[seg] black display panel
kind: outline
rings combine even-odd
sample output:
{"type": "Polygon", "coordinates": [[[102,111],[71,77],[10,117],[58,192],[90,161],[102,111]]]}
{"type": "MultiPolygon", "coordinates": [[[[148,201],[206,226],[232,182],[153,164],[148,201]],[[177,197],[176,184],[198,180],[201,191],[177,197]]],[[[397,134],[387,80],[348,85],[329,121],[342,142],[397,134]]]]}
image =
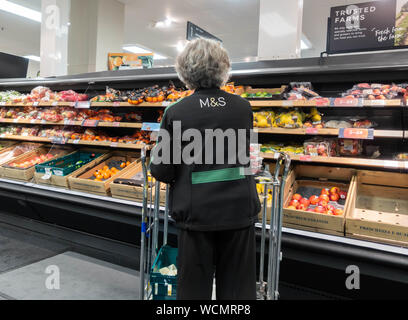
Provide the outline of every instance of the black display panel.
{"type": "Polygon", "coordinates": [[[5,78],[26,78],[29,60],[25,58],[0,52],[0,79],[5,78]]]}

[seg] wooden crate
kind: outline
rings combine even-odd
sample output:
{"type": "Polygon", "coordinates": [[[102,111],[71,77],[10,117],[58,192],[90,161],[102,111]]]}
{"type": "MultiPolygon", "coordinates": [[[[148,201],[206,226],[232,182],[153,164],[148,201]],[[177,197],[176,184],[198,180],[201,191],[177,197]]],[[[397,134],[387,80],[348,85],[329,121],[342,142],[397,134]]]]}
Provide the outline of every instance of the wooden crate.
{"type": "Polygon", "coordinates": [[[33,157],[35,157],[49,153],[51,153],[54,157],[59,157],[71,153],[72,149],[65,147],[46,147],[44,146],[37,149],[33,150],[18,157],[8,162],[2,166],[2,170],[1,175],[6,178],[16,179],[18,180],[29,181],[33,178],[35,171],[35,165],[23,169],[19,168],[16,168],[9,166],[13,163],[22,163],[33,157]]]}
{"type": "MultiPolygon", "coordinates": [[[[140,161],[136,165],[130,168],[127,168],[120,173],[110,185],[112,197],[124,199],[134,201],[138,201],[143,202],[143,186],[132,186],[124,184],[116,183],[115,182],[116,179],[130,179],[140,172],[142,171],[142,165],[140,161]]],[[[166,184],[161,183],[160,201],[160,205],[165,206],[165,192],[166,184]]],[[[153,189],[152,194],[154,200],[155,193],[155,189],[153,189]]],[[[150,192],[150,186],[149,188],[149,194],[150,192]]]]}
{"type": "Polygon", "coordinates": [[[289,174],[286,181],[284,196],[283,221],[283,226],[299,226],[312,228],[318,232],[327,233],[333,231],[344,235],[345,217],[350,206],[349,204],[353,192],[352,187],[355,176],[355,170],[353,169],[316,166],[299,165],[294,167],[289,174]],[[310,187],[318,189],[337,187],[343,191],[347,191],[348,195],[344,205],[344,214],[341,216],[336,216],[306,211],[287,209],[293,194],[296,193],[299,187],[310,187]]]}
{"type": "Polygon", "coordinates": [[[117,178],[119,174],[116,175],[110,178],[105,181],[95,181],[88,178],[93,176],[94,172],[101,169],[108,163],[113,160],[130,161],[131,165],[127,168],[137,165],[137,161],[140,157],[139,153],[129,153],[116,151],[111,153],[101,156],[104,157],[103,161],[98,163],[97,165],[89,166],[88,165],[78,170],[68,178],[69,184],[70,189],[74,190],[85,191],[91,193],[102,195],[110,195],[110,185],[113,180],[117,178]]]}
{"type": "Polygon", "coordinates": [[[346,233],[358,237],[365,237],[368,239],[374,239],[378,242],[390,243],[398,245],[402,243],[408,244],[408,174],[370,171],[359,171],[356,178],[355,185],[355,192],[350,205],[350,209],[346,217],[346,233]]]}
{"type": "MultiPolygon", "coordinates": [[[[21,143],[19,144],[11,145],[11,146],[7,148],[0,151],[0,155],[2,155],[5,153],[13,150],[20,145],[24,144],[25,145],[32,145],[36,147],[36,149],[41,147],[43,146],[43,144],[33,143],[21,143]]],[[[1,161],[0,159],[0,176],[3,176],[3,169],[2,165],[3,165],[13,160],[17,160],[21,157],[22,157],[26,154],[33,151],[34,149],[21,154],[13,158],[6,160],[2,159],[1,161]]]]}
{"type": "Polygon", "coordinates": [[[97,165],[101,162],[105,160],[107,152],[97,149],[89,149],[81,149],[76,151],[92,152],[97,153],[103,153],[103,155],[83,166],[77,170],[68,175],[64,176],[59,176],[52,174],[49,179],[41,179],[46,174],[42,173],[36,172],[34,174],[35,181],[37,184],[52,185],[57,187],[61,187],[69,189],[69,178],[76,174],[81,170],[85,168],[91,168],[97,165]]]}

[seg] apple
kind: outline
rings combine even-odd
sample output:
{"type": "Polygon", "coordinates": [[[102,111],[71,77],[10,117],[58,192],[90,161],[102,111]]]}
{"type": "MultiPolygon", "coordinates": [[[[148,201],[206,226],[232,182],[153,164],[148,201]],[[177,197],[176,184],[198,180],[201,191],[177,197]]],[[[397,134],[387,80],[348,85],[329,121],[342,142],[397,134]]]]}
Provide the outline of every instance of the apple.
{"type": "Polygon", "coordinates": [[[334,215],[338,216],[343,215],[343,210],[341,209],[335,209],[333,213],[333,215],[334,215]]]}
{"type": "Polygon", "coordinates": [[[302,198],[303,197],[299,194],[295,194],[292,196],[292,200],[295,200],[300,201],[302,198]]]}
{"type": "Polygon", "coordinates": [[[320,200],[318,203],[319,206],[326,208],[328,204],[329,203],[325,200],[320,200]]]}
{"type": "Polygon", "coordinates": [[[341,190],[337,187],[332,187],[330,190],[330,194],[338,194],[340,191],[341,190]]]}
{"type": "Polygon", "coordinates": [[[327,188],[323,188],[321,191],[321,195],[329,195],[329,190],[327,188]]]}
{"type": "Polygon", "coordinates": [[[314,195],[309,198],[310,204],[315,205],[319,202],[319,197],[315,195],[314,195]]]}
{"type": "Polygon", "coordinates": [[[313,208],[309,208],[305,211],[311,212],[315,212],[313,208]]]}
{"type": "Polygon", "coordinates": [[[345,200],[347,197],[347,192],[343,191],[340,191],[339,193],[340,199],[345,200]]]}
{"type": "Polygon", "coordinates": [[[330,200],[329,196],[325,194],[321,194],[323,195],[320,195],[319,200],[323,200],[327,202],[331,201],[330,200]]]}
{"type": "Polygon", "coordinates": [[[299,205],[299,201],[297,200],[292,200],[289,204],[289,206],[292,206],[297,207],[299,205]]]}
{"type": "Polygon", "coordinates": [[[307,208],[304,204],[300,204],[297,206],[297,210],[299,210],[306,211],[307,209],[307,208]]]}
{"type": "Polygon", "coordinates": [[[316,208],[315,206],[314,212],[319,213],[325,213],[325,208],[321,206],[317,206],[316,208]]]}
{"type": "Polygon", "coordinates": [[[298,209],[294,206],[288,206],[287,209],[295,210],[298,209]]]}
{"type": "Polygon", "coordinates": [[[332,210],[328,210],[327,209],[326,214],[330,215],[334,215],[334,214],[332,210]]]}
{"type": "Polygon", "coordinates": [[[327,208],[328,211],[334,211],[335,209],[336,208],[332,205],[328,204],[326,208],[327,208]]]}
{"type": "Polygon", "coordinates": [[[334,194],[330,194],[330,196],[329,196],[331,201],[338,201],[340,198],[339,194],[335,193],[334,194]]]}
{"type": "Polygon", "coordinates": [[[300,200],[300,204],[302,204],[307,208],[309,207],[310,203],[310,202],[307,198],[303,198],[300,200]]]}

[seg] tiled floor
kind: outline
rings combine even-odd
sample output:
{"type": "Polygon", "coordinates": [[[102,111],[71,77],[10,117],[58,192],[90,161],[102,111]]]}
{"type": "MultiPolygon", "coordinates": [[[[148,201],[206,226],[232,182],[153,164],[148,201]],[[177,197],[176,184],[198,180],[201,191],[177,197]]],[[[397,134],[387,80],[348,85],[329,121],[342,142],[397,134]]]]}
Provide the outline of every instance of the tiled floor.
{"type": "Polygon", "coordinates": [[[0,224],[0,300],[14,299],[45,300],[84,300],[93,299],[97,300],[116,299],[126,300],[139,298],[139,279],[138,272],[73,252],[69,251],[69,247],[56,241],[51,240],[34,233],[6,225],[0,224]],[[59,277],[59,289],[55,289],[55,284],[59,277]],[[54,284],[54,288],[50,287],[49,283],[54,284]],[[59,272],[58,277],[55,269],[59,272]]]}

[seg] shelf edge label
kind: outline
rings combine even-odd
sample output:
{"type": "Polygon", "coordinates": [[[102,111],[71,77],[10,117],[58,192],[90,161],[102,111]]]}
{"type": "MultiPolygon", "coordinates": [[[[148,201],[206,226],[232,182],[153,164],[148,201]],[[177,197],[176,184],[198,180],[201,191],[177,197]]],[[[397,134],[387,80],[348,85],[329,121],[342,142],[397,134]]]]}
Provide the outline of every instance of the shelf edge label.
{"type": "Polygon", "coordinates": [[[160,123],[154,123],[144,122],[142,125],[142,126],[141,130],[144,131],[160,131],[160,123]]]}
{"type": "Polygon", "coordinates": [[[374,129],[353,128],[340,128],[338,137],[340,138],[353,139],[363,139],[370,140],[374,139],[374,129]]]}

